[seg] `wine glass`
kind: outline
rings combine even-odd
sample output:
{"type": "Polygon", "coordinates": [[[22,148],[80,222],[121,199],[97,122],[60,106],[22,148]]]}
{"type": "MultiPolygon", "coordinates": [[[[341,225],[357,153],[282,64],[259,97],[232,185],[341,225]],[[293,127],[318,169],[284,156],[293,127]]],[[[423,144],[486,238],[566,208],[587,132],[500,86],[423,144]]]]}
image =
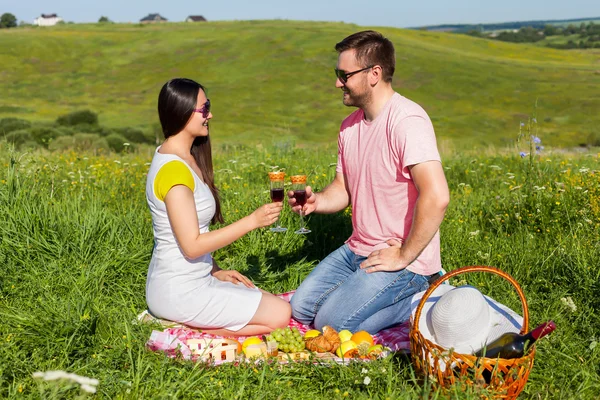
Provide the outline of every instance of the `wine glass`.
{"type": "MultiPolygon", "coordinates": [[[[283,202],[284,198],[284,184],[285,172],[269,172],[270,188],[270,195],[272,202],[283,202]]],[[[270,229],[271,232],[286,232],[288,228],[281,227],[278,220],[276,226],[270,229]]]]}
{"type": "Polygon", "coordinates": [[[294,193],[294,197],[297,205],[301,206],[300,212],[301,222],[301,228],[294,232],[297,234],[304,234],[309,233],[312,231],[305,228],[304,221],[304,214],[303,207],[306,203],[306,175],[295,175],[290,177],[292,184],[292,189],[294,193]]]}

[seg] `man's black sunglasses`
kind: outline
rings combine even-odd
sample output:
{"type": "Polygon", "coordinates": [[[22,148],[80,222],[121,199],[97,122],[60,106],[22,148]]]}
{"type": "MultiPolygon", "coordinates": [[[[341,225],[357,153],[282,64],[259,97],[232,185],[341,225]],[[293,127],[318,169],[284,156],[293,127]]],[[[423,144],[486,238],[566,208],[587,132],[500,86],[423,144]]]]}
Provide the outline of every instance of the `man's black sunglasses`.
{"type": "Polygon", "coordinates": [[[342,83],[346,83],[351,76],[358,73],[369,69],[374,67],[374,65],[372,65],[365,68],[350,72],[346,73],[345,71],[337,69],[334,69],[335,73],[337,77],[342,83]]]}

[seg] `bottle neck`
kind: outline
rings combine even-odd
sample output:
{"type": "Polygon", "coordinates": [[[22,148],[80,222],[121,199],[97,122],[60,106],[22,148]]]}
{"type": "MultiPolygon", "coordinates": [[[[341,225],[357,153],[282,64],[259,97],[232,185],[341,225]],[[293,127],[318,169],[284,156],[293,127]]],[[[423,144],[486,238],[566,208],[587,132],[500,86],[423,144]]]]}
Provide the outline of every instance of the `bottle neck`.
{"type": "Polygon", "coordinates": [[[543,337],[552,332],[556,329],[556,325],[553,321],[549,321],[549,322],[544,323],[537,327],[536,328],[526,335],[528,339],[533,340],[537,340],[542,337],[543,337]]]}

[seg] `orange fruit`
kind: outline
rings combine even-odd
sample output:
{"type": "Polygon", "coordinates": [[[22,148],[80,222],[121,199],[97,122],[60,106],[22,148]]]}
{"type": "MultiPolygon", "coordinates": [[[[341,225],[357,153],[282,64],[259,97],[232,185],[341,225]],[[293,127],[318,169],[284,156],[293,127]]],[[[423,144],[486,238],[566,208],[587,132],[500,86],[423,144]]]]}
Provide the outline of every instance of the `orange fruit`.
{"type": "Polygon", "coordinates": [[[366,342],[371,346],[375,345],[372,337],[368,332],[364,331],[358,331],[352,335],[351,339],[354,343],[359,344],[366,342]]]}
{"type": "Polygon", "coordinates": [[[239,354],[241,354],[243,350],[242,344],[237,340],[233,338],[227,338],[227,340],[233,342],[230,344],[235,344],[237,345],[237,349],[236,353],[239,354]]]}

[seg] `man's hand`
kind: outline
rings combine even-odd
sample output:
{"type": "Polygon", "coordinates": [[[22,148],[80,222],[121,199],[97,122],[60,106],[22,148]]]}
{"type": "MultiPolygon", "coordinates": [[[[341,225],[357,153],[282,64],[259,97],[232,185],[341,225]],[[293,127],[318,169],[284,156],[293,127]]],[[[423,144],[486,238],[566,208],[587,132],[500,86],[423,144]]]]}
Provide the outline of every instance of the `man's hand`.
{"type": "MultiPolygon", "coordinates": [[[[303,213],[305,216],[310,214],[316,210],[317,206],[317,196],[312,190],[311,186],[306,186],[306,202],[303,208],[303,213]]],[[[302,207],[296,204],[296,200],[294,197],[294,191],[290,190],[288,193],[288,203],[292,209],[293,212],[299,214],[302,207]]]]}
{"type": "Polygon", "coordinates": [[[219,269],[219,270],[212,273],[215,278],[221,281],[231,282],[235,284],[243,283],[246,287],[251,288],[255,287],[253,283],[246,277],[237,271],[233,270],[223,270],[219,269]]]}
{"type": "Polygon", "coordinates": [[[389,239],[386,243],[391,247],[374,251],[368,256],[366,260],[361,263],[360,268],[364,270],[367,273],[371,273],[379,271],[393,272],[401,270],[407,267],[409,263],[405,259],[403,256],[402,247],[402,243],[395,239],[389,239]]]}

